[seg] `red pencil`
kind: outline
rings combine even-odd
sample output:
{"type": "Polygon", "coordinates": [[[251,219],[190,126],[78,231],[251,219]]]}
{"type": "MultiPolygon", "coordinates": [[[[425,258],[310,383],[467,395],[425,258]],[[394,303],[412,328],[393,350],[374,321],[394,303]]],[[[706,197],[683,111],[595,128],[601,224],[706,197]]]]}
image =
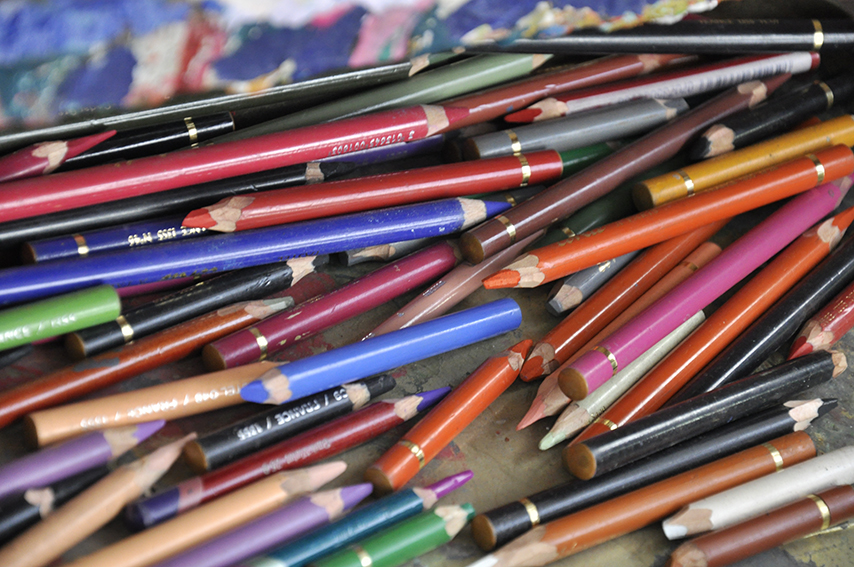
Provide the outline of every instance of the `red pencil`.
{"type": "Polygon", "coordinates": [[[52,141],[35,144],[0,158],[0,182],[33,177],[49,174],[60,166],[67,160],[84,152],[114,135],[116,130],[108,131],[69,140],[52,141]]]}
{"type": "Polygon", "coordinates": [[[188,150],[56,174],[44,179],[27,179],[9,182],[0,187],[0,222],[23,218],[100,203],[115,199],[153,193],[190,185],[296,164],[394,143],[418,140],[440,132],[468,114],[468,110],[451,107],[421,105],[275,133],[244,140],[200,147],[188,150]]]}
{"type": "Polygon", "coordinates": [[[788,358],[790,360],[820,350],[829,350],[854,324],[854,284],[850,284],[817,313],[807,321],[792,345],[788,358]]]}

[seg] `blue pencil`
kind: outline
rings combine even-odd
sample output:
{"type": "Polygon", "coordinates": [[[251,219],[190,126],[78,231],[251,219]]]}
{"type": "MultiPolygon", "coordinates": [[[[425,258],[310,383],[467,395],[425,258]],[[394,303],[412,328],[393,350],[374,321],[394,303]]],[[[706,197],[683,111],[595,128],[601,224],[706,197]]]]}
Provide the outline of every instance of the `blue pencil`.
{"type": "Polygon", "coordinates": [[[280,404],[288,400],[301,398],[329,388],[376,374],[486,339],[519,327],[522,319],[521,310],[514,300],[505,298],[406,328],[351,344],[279,366],[268,371],[242,388],[240,394],[244,400],[257,403],[280,404]]]}
{"type": "Polygon", "coordinates": [[[138,249],[107,252],[90,257],[59,260],[42,265],[22,266],[0,271],[0,305],[31,300],[103,283],[121,287],[283,261],[296,257],[340,252],[353,248],[431,236],[442,236],[463,230],[509,208],[507,203],[458,198],[375,210],[334,217],[154,245],[138,249]]]}

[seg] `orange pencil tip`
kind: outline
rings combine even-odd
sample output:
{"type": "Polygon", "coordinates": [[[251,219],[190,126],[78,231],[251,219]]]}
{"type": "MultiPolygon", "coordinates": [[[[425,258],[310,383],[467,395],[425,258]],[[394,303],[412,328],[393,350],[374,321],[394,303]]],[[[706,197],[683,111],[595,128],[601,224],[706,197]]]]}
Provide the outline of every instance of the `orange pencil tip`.
{"type": "Polygon", "coordinates": [[[543,366],[543,360],[542,356],[535,356],[530,358],[524,363],[519,377],[524,381],[529,382],[541,377],[544,375],[543,366]]]}
{"type": "Polygon", "coordinates": [[[517,287],[521,281],[521,278],[519,272],[512,270],[501,270],[483,280],[483,286],[487,289],[500,289],[517,287]]]}

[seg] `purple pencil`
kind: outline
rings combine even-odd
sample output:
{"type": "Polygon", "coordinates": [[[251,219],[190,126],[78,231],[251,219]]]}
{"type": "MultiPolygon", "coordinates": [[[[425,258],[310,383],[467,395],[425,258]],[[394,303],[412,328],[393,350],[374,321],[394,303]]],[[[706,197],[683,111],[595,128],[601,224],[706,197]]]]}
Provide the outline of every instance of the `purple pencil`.
{"type": "Polygon", "coordinates": [[[104,464],[142,442],[164,426],[165,421],[159,420],[130,426],[91,432],[66,442],[43,449],[0,467],[0,500],[7,496],[23,492],[31,488],[44,487],[78,473],[104,464]]]}
{"type": "Polygon", "coordinates": [[[303,497],[291,504],[157,564],[155,567],[225,567],[259,554],[298,537],[315,528],[328,523],[356,505],[371,493],[373,487],[369,482],[336,489],[319,492],[303,497]]]}
{"type": "Polygon", "coordinates": [[[573,400],[582,399],[701,309],[716,299],[787,245],[800,234],[838,206],[852,184],[849,179],[843,179],[841,186],[826,184],[796,196],[726,249],[719,256],[612,334],[584,354],[559,374],[559,384],[562,391],[573,400]]]}

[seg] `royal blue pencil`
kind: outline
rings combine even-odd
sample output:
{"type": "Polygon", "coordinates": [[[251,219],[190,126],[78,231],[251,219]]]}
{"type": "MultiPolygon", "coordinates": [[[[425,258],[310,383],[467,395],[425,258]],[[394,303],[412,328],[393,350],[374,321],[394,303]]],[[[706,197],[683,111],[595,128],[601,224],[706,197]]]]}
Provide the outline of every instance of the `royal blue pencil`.
{"type": "Polygon", "coordinates": [[[522,320],[521,310],[514,300],[505,298],[386,334],[374,337],[279,366],[266,372],[258,379],[244,386],[239,393],[243,399],[250,402],[276,404],[314,394],[322,390],[366,377],[458,348],[518,328],[522,320]]]}
{"type": "Polygon", "coordinates": [[[341,252],[349,249],[425,237],[445,235],[463,230],[509,208],[509,203],[459,198],[453,198],[289,224],[159,244],[137,249],[107,252],[89,257],[60,260],[42,265],[15,267],[0,271],[0,305],[32,300],[102,283],[122,287],[284,261],[291,258],[341,252]]]}

